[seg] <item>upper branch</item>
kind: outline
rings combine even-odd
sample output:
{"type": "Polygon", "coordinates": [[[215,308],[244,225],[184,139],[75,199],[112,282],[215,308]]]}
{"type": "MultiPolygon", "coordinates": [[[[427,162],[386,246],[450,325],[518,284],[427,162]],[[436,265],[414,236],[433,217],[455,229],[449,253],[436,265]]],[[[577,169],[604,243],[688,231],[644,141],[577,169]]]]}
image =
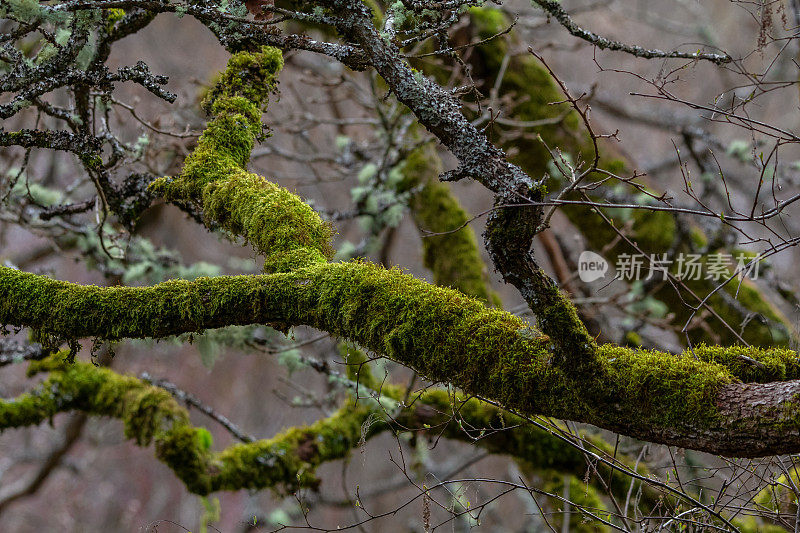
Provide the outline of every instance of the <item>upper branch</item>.
{"type": "Polygon", "coordinates": [[[656,49],[649,49],[636,45],[631,45],[605,38],[581,27],[575,23],[569,14],[557,0],[532,0],[535,4],[539,6],[568,30],[570,34],[586,41],[602,49],[621,51],[637,57],[648,59],[659,58],[677,58],[708,61],[718,65],[730,63],[734,59],[727,54],[721,54],[706,52],[682,52],[674,50],[668,52],[656,49]]]}
{"type": "Polygon", "coordinates": [[[490,143],[484,134],[476,129],[461,111],[461,105],[454,95],[411,68],[407,63],[395,42],[382,36],[373,23],[373,14],[365,4],[357,0],[328,0],[320,4],[339,14],[340,23],[336,28],[347,37],[358,43],[374,69],[386,82],[399,101],[406,105],[416,116],[421,124],[434,134],[459,160],[460,168],[449,176],[454,179],[472,177],[494,192],[511,192],[521,199],[526,198],[534,183],[522,170],[507,161],[504,152],[490,143]]]}

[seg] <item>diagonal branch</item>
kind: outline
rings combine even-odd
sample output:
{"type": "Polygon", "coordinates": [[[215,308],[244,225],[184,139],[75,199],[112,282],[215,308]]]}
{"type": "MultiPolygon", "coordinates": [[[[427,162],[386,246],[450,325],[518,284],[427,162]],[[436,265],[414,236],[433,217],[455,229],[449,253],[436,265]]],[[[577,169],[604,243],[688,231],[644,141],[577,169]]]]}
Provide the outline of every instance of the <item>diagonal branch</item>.
{"type": "Polygon", "coordinates": [[[490,142],[463,114],[458,100],[431,80],[414,71],[406,62],[396,44],[382,37],[372,22],[372,11],[358,0],[328,0],[324,5],[340,14],[341,20],[338,29],[359,44],[377,72],[387,83],[398,99],[414,113],[421,124],[434,134],[459,160],[459,168],[448,176],[453,180],[471,176],[496,194],[496,212],[503,212],[504,223],[512,222],[513,231],[500,224],[488,235],[489,241],[496,240],[492,246],[495,265],[507,280],[520,291],[534,312],[546,315],[541,322],[542,329],[562,348],[562,353],[573,355],[580,365],[593,368],[594,372],[600,372],[594,352],[594,344],[574,308],[547,275],[534,263],[528,253],[539,222],[538,209],[509,207],[514,204],[533,202],[540,196],[542,183],[536,183],[517,166],[507,161],[505,153],[490,142]],[[500,251],[509,244],[513,246],[508,255],[502,258],[500,251]],[[523,267],[513,273],[508,268],[523,267]],[[513,222],[504,215],[514,218],[513,222]]]}

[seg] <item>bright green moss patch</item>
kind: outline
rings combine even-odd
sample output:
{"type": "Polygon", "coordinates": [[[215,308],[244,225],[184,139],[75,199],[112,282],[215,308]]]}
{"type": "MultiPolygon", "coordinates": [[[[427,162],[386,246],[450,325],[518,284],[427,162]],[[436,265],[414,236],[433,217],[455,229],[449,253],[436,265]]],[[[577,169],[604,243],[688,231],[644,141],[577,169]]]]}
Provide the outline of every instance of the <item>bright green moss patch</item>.
{"type": "Polygon", "coordinates": [[[689,351],[679,355],[673,355],[641,349],[632,349],[609,345],[599,346],[599,353],[606,361],[606,366],[614,382],[619,384],[621,388],[617,392],[621,403],[631,408],[630,416],[652,416],[653,425],[671,427],[683,423],[710,424],[717,418],[716,400],[719,388],[723,385],[737,381],[731,371],[718,363],[698,360],[689,351]]]}
{"type": "Polygon", "coordinates": [[[180,176],[173,180],[164,178],[153,183],[151,190],[171,201],[195,203],[201,207],[205,217],[236,235],[242,236],[266,257],[265,272],[287,271],[314,263],[326,261],[334,253],[331,244],[332,230],[302,199],[288,191],[245,169],[255,142],[261,135],[261,112],[266,107],[270,93],[275,89],[276,77],[283,63],[279,50],[266,47],[256,54],[242,52],[233,56],[217,84],[204,101],[204,107],[215,117],[207,126],[198,142],[198,146],[186,160],[180,176]]]}
{"type": "Polygon", "coordinates": [[[767,350],[751,347],[738,346],[730,347],[700,345],[693,348],[693,354],[701,360],[722,365],[738,379],[744,382],[757,382],[764,383],[774,381],[780,381],[800,379],[800,359],[797,352],[783,348],[774,348],[767,350]],[[766,368],[760,368],[746,361],[743,357],[753,359],[761,363],[766,368]]]}
{"type": "Polygon", "coordinates": [[[239,171],[230,175],[227,179],[215,181],[204,188],[203,193],[205,214],[235,234],[243,236],[267,257],[266,271],[286,271],[316,262],[324,262],[334,253],[330,244],[332,233],[330,226],[322,221],[314,211],[298,197],[285,189],[273,184],[254,174],[239,171]]]}
{"type": "Polygon", "coordinates": [[[266,104],[270,94],[274,89],[278,74],[283,67],[283,58],[280,49],[269,47],[263,47],[258,53],[240,52],[231,57],[226,68],[221,74],[214,88],[206,97],[203,102],[203,107],[212,114],[218,114],[220,110],[214,110],[213,106],[216,101],[224,98],[241,97],[260,106],[266,104]]]}

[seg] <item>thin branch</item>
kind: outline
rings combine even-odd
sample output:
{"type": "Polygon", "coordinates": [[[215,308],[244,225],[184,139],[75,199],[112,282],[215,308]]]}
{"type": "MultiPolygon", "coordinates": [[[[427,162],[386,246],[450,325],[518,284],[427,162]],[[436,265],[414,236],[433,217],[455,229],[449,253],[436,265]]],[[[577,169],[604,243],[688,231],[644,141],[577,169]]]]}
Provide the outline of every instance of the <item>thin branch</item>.
{"type": "Polygon", "coordinates": [[[565,27],[569,33],[594,45],[601,49],[605,49],[624,52],[640,58],[650,59],[657,58],[677,58],[709,61],[718,65],[732,63],[733,59],[730,55],[705,52],[688,52],[672,51],[668,52],[656,49],[648,49],[635,45],[630,45],[602,37],[577,25],[560,3],[554,0],[532,0],[565,27]]]}
{"type": "Polygon", "coordinates": [[[238,427],[226,417],[202,402],[195,396],[181,389],[172,382],[162,379],[157,379],[150,376],[148,372],[144,372],[139,375],[141,380],[151,385],[159,387],[167,391],[174,397],[185,405],[195,408],[217,422],[236,438],[242,442],[248,443],[256,441],[255,438],[242,432],[238,427]]]}

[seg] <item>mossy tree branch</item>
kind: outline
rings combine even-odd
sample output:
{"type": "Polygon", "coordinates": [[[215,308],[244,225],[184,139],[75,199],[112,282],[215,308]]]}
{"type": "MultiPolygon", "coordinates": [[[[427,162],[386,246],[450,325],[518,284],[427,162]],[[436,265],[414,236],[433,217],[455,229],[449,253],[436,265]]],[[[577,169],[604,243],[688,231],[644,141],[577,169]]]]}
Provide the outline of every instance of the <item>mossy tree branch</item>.
{"type": "Polygon", "coordinates": [[[80,286],[6,268],[0,268],[0,323],[31,327],[60,338],[102,337],[107,339],[159,337],[235,324],[274,323],[285,325],[309,325],[353,341],[411,367],[432,380],[455,383],[467,393],[481,395],[528,414],[541,414],[585,422],[643,439],[729,455],[755,456],[800,450],[795,394],[800,393],[798,381],[763,382],[800,379],[800,364],[794,351],[774,349],[700,347],[682,356],[602,345],[597,350],[605,372],[586,395],[588,384],[552,362],[558,351],[547,337],[533,336],[525,323],[510,314],[491,308],[454,290],[434,287],[394,269],[386,270],[367,263],[347,263],[322,263],[285,273],[256,276],[203,278],[193,281],[171,281],[145,288],[80,286]],[[766,369],[753,368],[741,362],[740,354],[763,362],[766,369]]]}
{"type": "MultiPolygon", "coordinates": [[[[188,412],[165,390],[134,377],[82,362],[68,363],[66,353],[62,352],[31,364],[29,374],[48,372],[48,377],[31,392],[10,400],[0,401],[0,429],[37,425],[60,413],[80,411],[90,415],[116,418],[123,422],[126,436],[140,446],[154,445],[157,458],[170,467],[192,493],[203,494],[223,490],[272,488],[283,493],[319,484],[314,471],[322,463],[343,458],[367,439],[388,430],[429,432],[447,438],[471,443],[497,454],[510,455],[538,467],[582,476],[586,470],[586,456],[576,448],[565,448],[557,437],[495,407],[475,399],[467,399],[443,389],[431,389],[416,395],[409,406],[401,406],[405,391],[400,387],[383,385],[377,398],[348,399],[336,413],[311,425],[291,428],[271,438],[232,446],[219,452],[213,452],[207,429],[190,425],[188,412]],[[364,424],[376,416],[383,421],[378,424],[364,424]]],[[[615,489],[626,491],[630,483],[618,474],[615,489]]],[[[601,466],[600,473],[606,478],[610,470],[601,466]]],[[[602,452],[610,451],[600,442],[602,452]]],[[[657,497],[654,492],[648,501],[657,497]]]]}
{"type": "Polygon", "coordinates": [[[31,365],[31,372],[49,371],[49,377],[31,393],[23,395],[13,400],[0,402],[0,428],[20,427],[38,424],[61,412],[77,410],[93,415],[117,418],[124,422],[126,436],[142,447],[154,443],[157,457],[171,468],[192,493],[205,494],[215,491],[273,487],[291,490],[301,486],[312,486],[318,482],[313,475],[314,467],[324,461],[344,457],[361,437],[360,411],[369,411],[366,407],[348,405],[330,418],[309,426],[292,428],[271,439],[235,445],[217,454],[211,452],[208,431],[190,425],[188,412],[166,391],[131,376],[122,376],[110,370],[96,367],[87,363],[68,363],[63,352],[31,365]]]}

